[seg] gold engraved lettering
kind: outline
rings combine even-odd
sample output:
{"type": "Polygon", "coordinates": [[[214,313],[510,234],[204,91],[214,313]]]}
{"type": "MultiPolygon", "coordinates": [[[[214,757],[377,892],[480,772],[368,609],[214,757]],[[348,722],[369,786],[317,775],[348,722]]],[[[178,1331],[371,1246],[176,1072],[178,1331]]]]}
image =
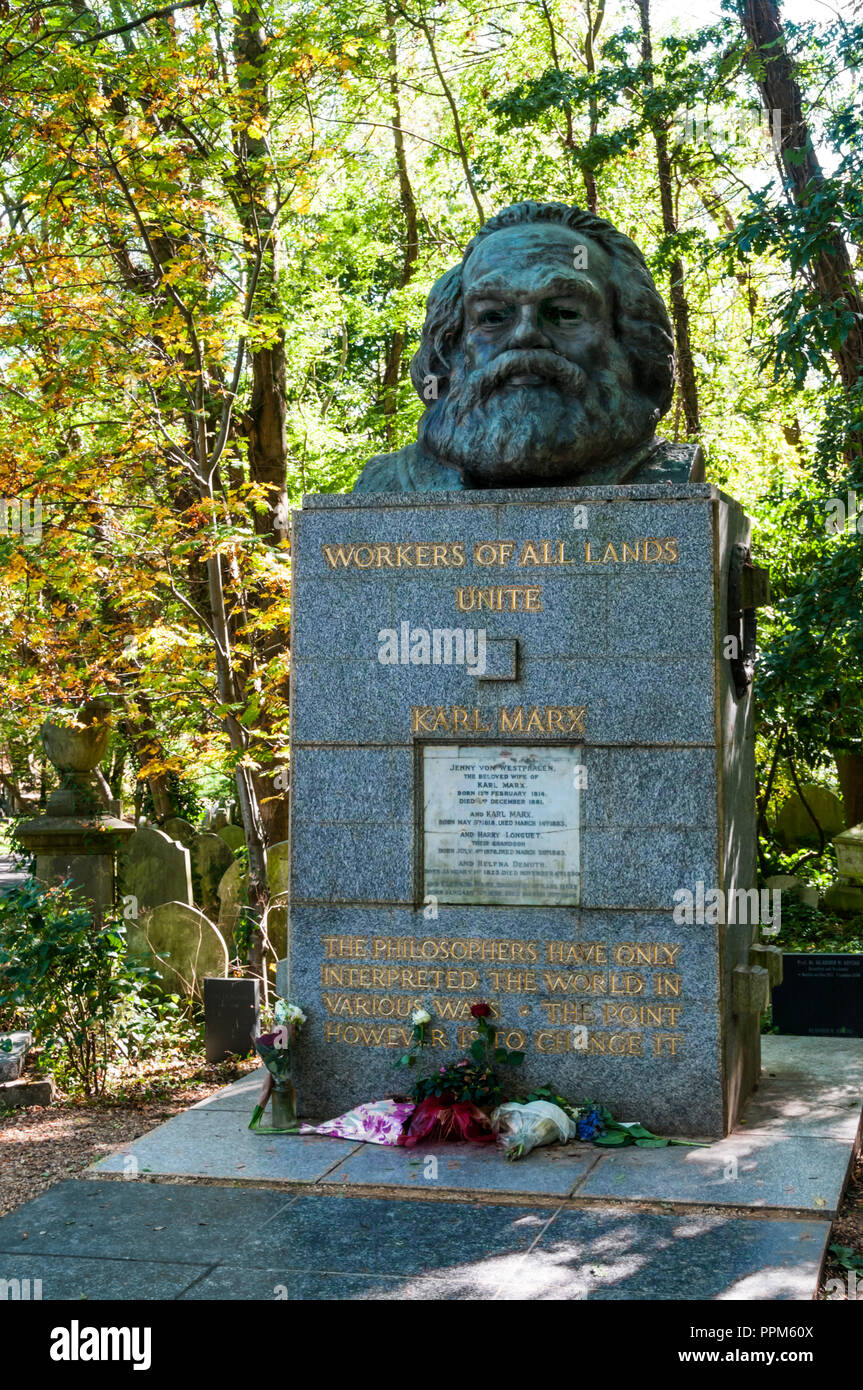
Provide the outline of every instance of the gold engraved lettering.
{"type": "Polygon", "coordinates": [[[565,1000],[561,1001],[553,1000],[549,1001],[541,1001],[541,1006],[546,1014],[549,1025],[580,1024],[588,1024],[594,1021],[594,1006],[588,1002],[565,1000]]]}
{"type": "Polygon", "coordinates": [[[523,566],[531,564],[537,565],[541,563],[536,544],[529,540],[524,543],[518,557],[517,566],[523,566]]]}
{"type": "Polygon", "coordinates": [[[549,964],[591,964],[602,965],[607,963],[607,945],[602,942],[575,942],[553,941],[546,944],[546,959],[549,964]]]}
{"type": "Polygon", "coordinates": [[[395,543],[363,543],[348,545],[321,545],[321,551],[329,570],[354,568],[362,570],[372,568],[463,568],[466,562],[464,542],[399,542],[395,543]]]}
{"type": "Polygon", "coordinates": [[[544,971],[542,977],[544,986],[549,993],[571,993],[604,994],[608,993],[608,983],[606,974],[599,972],[562,972],[544,971]]]}
{"type": "Polygon", "coordinates": [[[637,1005],[621,1003],[602,1002],[602,1023],[614,1023],[627,1026],[676,1028],[683,1011],[681,1006],[650,1004],[646,1003],[637,1005]]]}
{"type": "Polygon", "coordinates": [[[503,566],[508,565],[516,549],[516,543],[511,541],[500,541],[496,542],[478,542],[474,545],[473,556],[475,564],[486,566],[493,565],[503,566]]]}
{"type": "Polygon", "coordinates": [[[522,732],[524,727],[524,707],[516,707],[511,711],[505,708],[501,708],[499,712],[499,725],[501,732],[522,732]]]}
{"type": "Polygon", "coordinates": [[[627,563],[637,563],[650,564],[658,562],[669,563],[677,563],[679,559],[679,542],[677,537],[643,537],[628,541],[619,542],[620,555],[613,542],[608,542],[601,557],[591,551],[591,541],[585,541],[584,560],[586,564],[627,563]]]}
{"type": "Polygon", "coordinates": [[[483,588],[467,587],[454,590],[455,606],[460,611],[485,610],[497,612],[542,612],[542,586],[506,585],[497,585],[483,588]]]}
{"type": "Polygon", "coordinates": [[[680,996],[682,988],[682,976],[678,974],[673,974],[657,971],[653,978],[654,988],[654,994],[658,996],[680,996]]]}
{"type": "Polygon", "coordinates": [[[326,957],[330,959],[340,957],[368,957],[368,939],[363,937],[349,936],[326,936],[321,938],[326,957]]]}
{"type": "Polygon", "coordinates": [[[538,980],[538,972],[534,971],[512,970],[487,970],[487,976],[491,983],[491,988],[497,992],[516,993],[537,992],[539,987],[538,980]]]}
{"type": "Polygon", "coordinates": [[[678,1033],[658,1033],[653,1035],[653,1047],[654,1055],[658,1057],[678,1055],[678,1051],[683,1041],[683,1036],[678,1033]]]}
{"type": "Polygon", "coordinates": [[[614,948],[612,957],[615,964],[624,966],[637,965],[653,966],[660,965],[674,965],[681,948],[680,944],[638,942],[621,942],[614,948]]]}
{"type": "Polygon", "coordinates": [[[588,1037],[588,1054],[627,1055],[639,1056],[643,1055],[643,1035],[639,1033],[611,1033],[591,1032],[588,1037]]]}
{"type": "Polygon", "coordinates": [[[322,545],[321,550],[330,569],[347,568],[352,564],[355,547],[351,546],[346,547],[338,546],[322,545]]]}

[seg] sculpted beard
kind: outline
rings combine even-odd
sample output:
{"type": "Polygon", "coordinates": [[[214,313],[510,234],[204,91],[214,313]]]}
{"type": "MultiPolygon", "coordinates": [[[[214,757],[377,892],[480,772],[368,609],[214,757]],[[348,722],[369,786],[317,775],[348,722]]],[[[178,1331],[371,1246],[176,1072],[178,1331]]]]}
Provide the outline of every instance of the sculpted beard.
{"type": "Polygon", "coordinates": [[[657,414],[654,402],[637,390],[623,361],[586,370],[555,353],[539,349],[501,353],[486,367],[467,371],[462,352],[454,365],[447,391],[422,417],[418,434],[421,447],[432,456],[486,481],[518,480],[523,474],[548,479],[570,476],[650,439],[657,414]],[[541,379],[537,384],[514,385],[510,378],[524,373],[541,379]]]}

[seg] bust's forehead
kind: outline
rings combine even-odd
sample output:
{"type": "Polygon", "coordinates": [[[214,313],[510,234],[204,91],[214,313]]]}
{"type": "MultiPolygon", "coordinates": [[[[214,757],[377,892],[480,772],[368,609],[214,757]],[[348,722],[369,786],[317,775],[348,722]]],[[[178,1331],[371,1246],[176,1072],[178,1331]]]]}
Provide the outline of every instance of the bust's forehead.
{"type": "Polygon", "coordinates": [[[572,272],[577,263],[574,253],[576,248],[584,248],[586,252],[586,266],[582,260],[577,269],[601,286],[606,285],[612,276],[612,266],[609,256],[595,240],[559,223],[541,222],[504,228],[481,240],[467,260],[462,273],[462,286],[466,293],[500,281],[515,287],[544,273],[572,272]]]}

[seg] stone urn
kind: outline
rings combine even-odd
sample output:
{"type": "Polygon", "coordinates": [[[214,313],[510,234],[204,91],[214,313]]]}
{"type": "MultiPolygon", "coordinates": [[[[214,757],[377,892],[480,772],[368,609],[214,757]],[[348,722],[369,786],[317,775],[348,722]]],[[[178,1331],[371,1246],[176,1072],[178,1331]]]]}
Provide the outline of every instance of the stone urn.
{"type": "Polygon", "coordinates": [[[74,721],[62,723],[49,718],[39,731],[46,754],[60,775],[60,785],[50,796],[45,815],[19,823],[18,832],[22,844],[36,857],[36,877],[49,885],[67,880],[82,891],[100,917],[116,900],[116,857],[119,846],[135,832],[135,825],[105,812],[92,775],[106,754],[111,729],[109,701],[97,698],[85,702],[74,721]]]}
{"type": "Polygon", "coordinates": [[[47,756],[60,775],[62,785],[50,796],[48,814],[72,815],[95,811],[100,807],[99,797],[93,785],[92,775],[106,754],[111,732],[110,706],[107,700],[95,698],[86,702],[79,711],[74,723],[63,724],[49,720],[43,724],[40,731],[42,743],[47,756]]]}

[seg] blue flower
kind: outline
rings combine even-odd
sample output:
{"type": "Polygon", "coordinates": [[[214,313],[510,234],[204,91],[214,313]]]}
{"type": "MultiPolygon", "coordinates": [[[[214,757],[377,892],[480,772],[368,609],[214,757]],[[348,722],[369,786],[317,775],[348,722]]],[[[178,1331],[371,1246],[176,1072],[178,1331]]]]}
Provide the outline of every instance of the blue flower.
{"type": "Polygon", "coordinates": [[[577,1135],[580,1140],[591,1141],[597,1134],[605,1133],[605,1126],[598,1108],[595,1104],[591,1109],[577,1121],[577,1135]]]}

